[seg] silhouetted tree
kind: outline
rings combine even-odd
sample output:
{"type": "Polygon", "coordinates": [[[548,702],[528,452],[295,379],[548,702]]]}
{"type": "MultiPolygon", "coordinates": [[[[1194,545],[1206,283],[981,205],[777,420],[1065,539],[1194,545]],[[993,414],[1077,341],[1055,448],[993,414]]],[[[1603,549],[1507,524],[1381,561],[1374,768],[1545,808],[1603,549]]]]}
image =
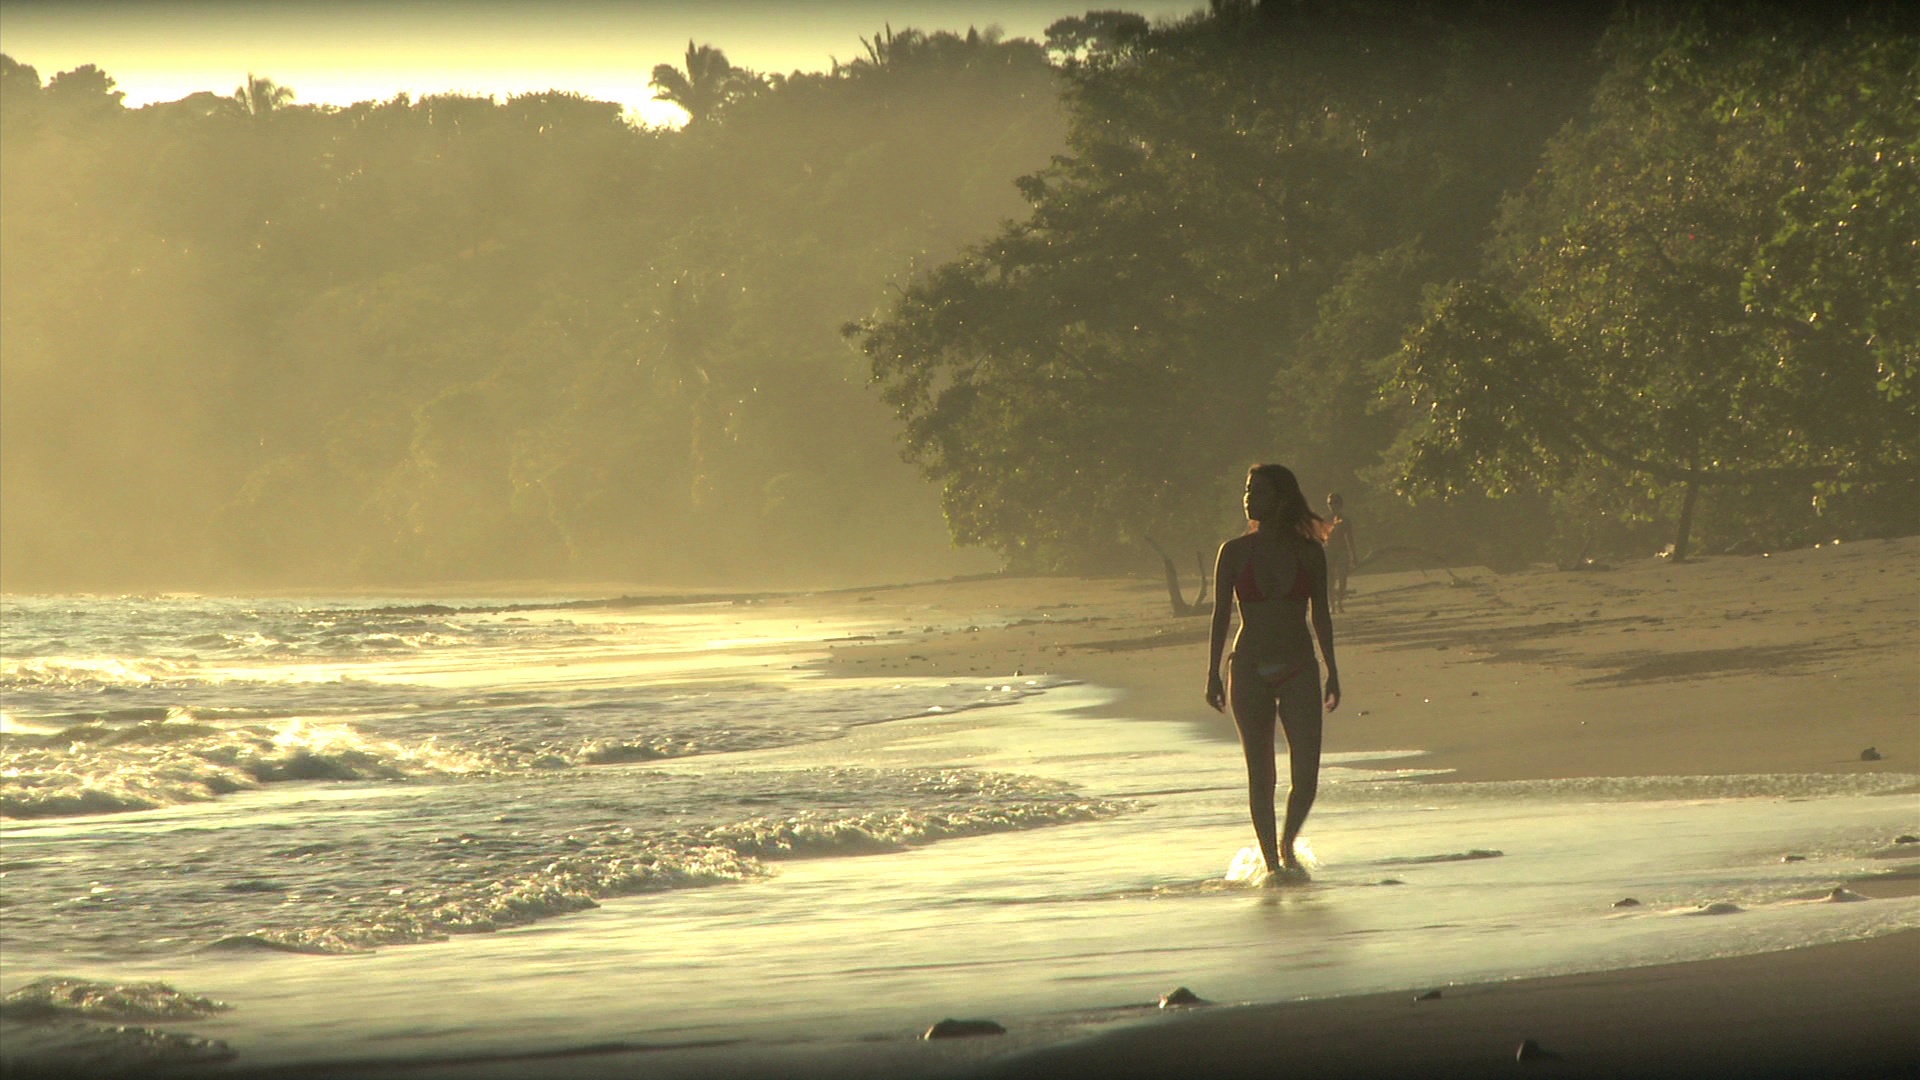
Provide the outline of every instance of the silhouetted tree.
{"type": "Polygon", "coordinates": [[[733,66],[721,50],[708,45],[697,46],[690,40],[686,50],[684,71],[669,64],[656,65],[649,84],[655,91],[654,100],[670,102],[688,112],[690,126],[702,126],[715,119],[725,106],[764,82],[755,73],[733,66]]]}
{"type": "Polygon", "coordinates": [[[30,65],[21,64],[10,56],[0,52],[0,97],[19,95],[37,95],[41,89],[41,83],[36,69],[30,65]]]}
{"type": "Polygon", "coordinates": [[[1112,56],[1144,39],[1149,31],[1149,22],[1141,15],[1117,10],[1087,11],[1083,16],[1062,18],[1049,25],[1045,32],[1047,50],[1067,61],[1077,61],[1093,56],[1112,56]]]}
{"type": "Polygon", "coordinates": [[[27,124],[39,113],[43,90],[37,70],[31,66],[22,64],[0,52],[0,125],[11,127],[27,124]]]}
{"type": "Polygon", "coordinates": [[[271,79],[248,72],[244,83],[239,86],[232,95],[233,100],[247,116],[264,117],[292,103],[297,95],[292,89],[278,84],[271,79]]]}
{"type": "Polygon", "coordinates": [[[52,76],[45,89],[45,101],[67,116],[88,118],[123,111],[124,92],[118,90],[113,79],[94,65],[89,64],[52,76]]]}

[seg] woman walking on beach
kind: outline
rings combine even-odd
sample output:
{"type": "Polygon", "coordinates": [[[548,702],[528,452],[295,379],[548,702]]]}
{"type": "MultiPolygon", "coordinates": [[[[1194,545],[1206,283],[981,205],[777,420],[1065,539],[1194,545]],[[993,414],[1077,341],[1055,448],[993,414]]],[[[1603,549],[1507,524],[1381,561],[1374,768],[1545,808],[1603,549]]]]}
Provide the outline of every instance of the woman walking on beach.
{"type": "Polygon", "coordinates": [[[1326,554],[1320,542],[1323,520],[1312,512],[1293,473],[1282,465],[1256,465],[1248,473],[1244,501],[1249,531],[1222,544],[1217,561],[1206,701],[1218,711],[1230,703],[1247,763],[1251,815],[1266,869],[1283,880],[1304,880],[1306,875],[1295,856],[1294,843],[1316,796],[1322,741],[1322,716],[1338,707],[1341,693],[1333,647],[1326,554]],[[1283,830],[1275,837],[1276,716],[1287,740],[1291,778],[1283,830]],[[1241,623],[1229,661],[1229,679],[1223,684],[1220,669],[1232,607],[1237,600],[1241,623]],[[1314,651],[1315,636],[1326,671],[1324,698],[1314,651]],[[1306,628],[1311,611],[1312,635],[1306,628]]]}

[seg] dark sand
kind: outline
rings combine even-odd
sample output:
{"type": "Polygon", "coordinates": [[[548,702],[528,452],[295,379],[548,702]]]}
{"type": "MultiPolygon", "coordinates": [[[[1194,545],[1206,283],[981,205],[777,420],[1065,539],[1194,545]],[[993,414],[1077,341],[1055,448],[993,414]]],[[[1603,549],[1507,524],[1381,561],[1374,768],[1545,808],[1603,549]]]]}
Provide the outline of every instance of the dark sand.
{"type": "Polygon", "coordinates": [[[983,1078],[1210,1076],[1352,1078],[1397,1077],[1716,1078],[1920,1076],[1920,931],[1757,956],[1533,980],[1444,988],[1440,999],[1417,1001],[1408,993],[1218,1010],[1011,1056],[974,1074],[983,1078]],[[1516,1062],[1516,1049],[1529,1038],[1557,1058],[1516,1062]]]}

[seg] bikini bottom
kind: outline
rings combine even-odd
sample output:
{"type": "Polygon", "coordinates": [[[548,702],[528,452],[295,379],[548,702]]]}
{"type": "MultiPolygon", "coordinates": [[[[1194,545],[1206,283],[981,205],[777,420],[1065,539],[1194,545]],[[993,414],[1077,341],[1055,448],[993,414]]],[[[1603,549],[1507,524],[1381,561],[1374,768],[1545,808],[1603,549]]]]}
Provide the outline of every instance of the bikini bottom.
{"type": "Polygon", "coordinates": [[[1319,719],[1323,709],[1318,665],[1315,659],[1296,661],[1261,662],[1235,655],[1229,658],[1229,675],[1234,684],[1257,679],[1273,698],[1283,718],[1287,720],[1319,719]]]}

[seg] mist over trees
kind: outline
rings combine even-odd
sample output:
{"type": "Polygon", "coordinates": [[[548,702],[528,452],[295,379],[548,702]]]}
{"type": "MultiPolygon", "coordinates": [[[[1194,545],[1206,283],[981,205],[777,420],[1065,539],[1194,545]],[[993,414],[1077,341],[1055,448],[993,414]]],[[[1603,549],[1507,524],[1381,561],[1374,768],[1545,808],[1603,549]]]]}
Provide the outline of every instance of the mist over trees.
{"type": "Polygon", "coordinates": [[[1255,460],[1293,464],[1311,493],[1339,488],[1375,546],[1500,567],[1585,552],[1695,551],[1915,530],[1920,439],[1920,33],[1910,7],[1861,3],[1807,18],[1785,5],[1222,0],[1177,23],[1103,10],[1057,21],[1043,42],[886,28],[829,74],[746,72],[705,42],[652,72],[655,90],[693,117],[679,132],[633,128],[615,105],[557,91],[497,100],[443,96],[314,108],[267,76],[133,111],[91,66],[51,77],[0,57],[0,569],[8,588],[318,585],[517,578],[772,582],[870,580],[949,570],[948,537],[1024,570],[1148,569],[1147,535],[1176,550],[1211,546],[1235,529],[1241,471],[1255,460]]]}
{"type": "Polygon", "coordinates": [[[0,542],[8,588],[314,584],[505,578],[798,582],[953,572],[935,496],[899,461],[890,419],[837,328],[883,303],[892,279],[941,260],[1022,207],[1011,181],[1061,149],[1064,123],[1046,53],[1032,42],[903,31],[877,34],[865,54],[829,74],[768,78],[705,62],[693,77],[728,81],[705,115],[681,132],[633,128],[616,105],[557,92],[504,100],[433,96],[318,109],[254,74],[239,88],[129,111],[107,75],[88,67],[50,79],[7,59],[0,103],[0,410],[0,542]]]}

